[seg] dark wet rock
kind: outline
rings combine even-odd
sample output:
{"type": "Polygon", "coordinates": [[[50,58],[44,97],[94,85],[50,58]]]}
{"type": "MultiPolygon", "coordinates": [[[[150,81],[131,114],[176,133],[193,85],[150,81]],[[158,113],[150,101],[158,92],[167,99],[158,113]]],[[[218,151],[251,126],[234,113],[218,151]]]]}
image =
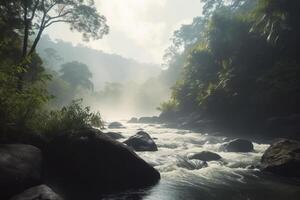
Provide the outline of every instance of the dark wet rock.
{"type": "Polygon", "coordinates": [[[108,127],[109,128],[113,129],[126,128],[119,122],[113,122],[109,124],[108,127]]]}
{"type": "Polygon", "coordinates": [[[108,133],[104,133],[104,134],[112,139],[116,140],[125,138],[121,133],[113,132],[106,132],[108,133]]]}
{"type": "Polygon", "coordinates": [[[205,161],[213,161],[222,159],[223,158],[219,155],[215,153],[208,151],[202,151],[202,152],[194,154],[194,155],[189,158],[191,159],[195,159],[205,161]]]}
{"type": "Polygon", "coordinates": [[[183,158],[178,158],[177,162],[177,166],[183,168],[190,170],[194,170],[203,168],[208,166],[207,162],[205,161],[198,160],[194,159],[191,160],[183,158]]]}
{"type": "Polygon", "coordinates": [[[127,123],[138,123],[138,118],[134,117],[130,119],[127,123]]]}
{"type": "Polygon", "coordinates": [[[263,171],[266,171],[271,172],[275,174],[286,176],[296,177],[300,177],[300,141],[282,139],[272,144],[265,152],[262,157],[261,162],[261,167],[263,171]]]}
{"type": "Polygon", "coordinates": [[[235,139],[223,145],[221,148],[226,151],[231,152],[252,152],[254,149],[252,142],[248,140],[242,139],[235,139]]]}
{"type": "Polygon", "coordinates": [[[133,189],[144,188],[157,183],[160,178],[160,174],[125,145],[106,136],[98,130],[90,128],[75,131],[62,133],[51,142],[46,153],[47,156],[46,183],[61,194],[68,197],[68,199],[92,199],[102,194],[118,192],[133,189]]]}
{"type": "Polygon", "coordinates": [[[137,135],[132,136],[124,142],[127,146],[131,147],[136,151],[156,151],[158,150],[156,145],[152,138],[151,138],[149,134],[143,131],[141,131],[136,134],[137,135]]]}
{"type": "Polygon", "coordinates": [[[55,193],[52,189],[45,185],[40,185],[28,189],[23,192],[22,193],[11,198],[10,200],[64,200],[59,195],[55,193]]]}
{"type": "Polygon", "coordinates": [[[10,145],[0,145],[0,199],[6,199],[25,190],[26,189],[40,183],[41,179],[41,172],[42,156],[41,151],[37,148],[33,146],[29,145],[17,144],[12,144],[10,145]]]}
{"type": "Polygon", "coordinates": [[[139,118],[138,122],[141,123],[151,123],[149,124],[155,123],[159,123],[159,117],[155,116],[151,117],[143,117],[139,118]]]}

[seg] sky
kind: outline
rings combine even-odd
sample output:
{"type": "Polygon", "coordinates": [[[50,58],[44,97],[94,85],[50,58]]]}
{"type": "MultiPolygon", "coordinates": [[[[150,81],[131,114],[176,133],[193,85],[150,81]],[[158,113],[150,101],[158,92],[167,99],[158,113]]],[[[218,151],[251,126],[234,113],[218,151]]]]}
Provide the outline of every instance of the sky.
{"type": "Polygon", "coordinates": [[[81,33],[71,32],[68,25],[62,23],[53,25],[44,33],[49,34],[52,39],[60,39],[71,42],[75,44],[80,44],[109,53],[119,54],[120,55],[127,58],[132,58],[141,62],[161,64],[164,51],[169,45],[173,31],[179,28],[181,24],[190,23],[194,17],[201,15],[201,7],[200,0],[95,0],[98,11],[107,18],[107,23],[110,27],[110,33],[100,40],[92,41],[87,43],[82,41],[81,33]]]}

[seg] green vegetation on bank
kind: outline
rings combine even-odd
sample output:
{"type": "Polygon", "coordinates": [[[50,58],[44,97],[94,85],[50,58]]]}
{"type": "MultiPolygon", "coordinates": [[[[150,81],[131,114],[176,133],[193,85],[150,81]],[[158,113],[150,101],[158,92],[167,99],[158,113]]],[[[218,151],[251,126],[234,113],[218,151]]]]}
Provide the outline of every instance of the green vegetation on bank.
{"type": "Polygon", "coordinates": [[[55,23],[62,22],[69,24],[72,30],[76,30],[82,33],[85,40],[92,39],[98,39],[109,32],[105,17],[98,13],[92,1],[51,1],[46,0],[42,1],[36,0],[9,0],[0,2],[0,134],[0,139],[5,141],[5,137],[9,137],[15,133],[20,133],[21,138],[23,133],[33,133],[41,135],[49,133],[55,133],[87,126],[93,126],[102,127],[102,123],[100,114],[91,112],[89,108],[83,106],[80,100],[71,100],[74,96],[70,95],[70,104],[61,108],[52,110],[49,102],[56,97],[51,92],[51,87],[55,87],[52,81],[56,81],[62,85],[70,84],[74,89],[80,85],[91,89],[92,85],[89,79],[91,75],[86,66],[79,63],[75,63],[80,69],[84,69],[80,73],[81,77],[76,77],[72,80],[80,81],[76,83],[71,82],[67,77],[79,75],[69,70],[68,63],[62,66],[62,76],[45,70],[42,60],[35,51],[37,45],[44,30],[55,23]]]}
{"type": "Polygon", "coordinates": [[[281,0],[243,0],[221,1],[203,0],[204,6],[203,16],[194,19],[193,23],[189,25],[183,25],[180,30],[175,32],[172,47],[177,49],[177,54],[173,54],[170,62],[176,63],[180,60],[184,60],[182,67],[182,74],[173,88],[171,100],[162,104],[161,108],[165,114],[171,111],[184,114],[194,112],[200,113],[204,117],[209,118],[230,126],[240,126],[245,127],[262,124],[271,117],[286,116],[300,112],[299,102],[300,98],[300,60],[298,54],[300,45],[299,41],[300,29],[299,12],[300,2],[296,0],[285,1],[281,0]],[[179,47],[184,48],[182,52],[178,51],[179,47]]]}

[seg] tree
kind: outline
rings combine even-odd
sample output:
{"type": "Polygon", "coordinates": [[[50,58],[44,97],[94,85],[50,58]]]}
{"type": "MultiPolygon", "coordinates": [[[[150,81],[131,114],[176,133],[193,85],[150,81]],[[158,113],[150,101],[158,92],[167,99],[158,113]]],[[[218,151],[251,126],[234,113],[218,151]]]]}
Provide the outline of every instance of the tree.
{"type": "Polygon", "coordinates": [[[93,84],[90,79],[92,77],[92,73],[89,71],[88,66],[82,63],[75,61],[67,63],[66,63],[61,66],[60,72],[62,73],[61,78],[72,85],[75,89],[79,86],[81,86],[85,88],[93,90],[93,84]]]}
{"type": "Polygon", "coordinates": [[[24,77],[27,71],[33,70],[30,67],[31,57],[34,52],[44,30],[54,24],[63,22],[69,24],[71,30],[75,30],[83,34],[83,40],[87,41],[90,39],[101,39],[103,35],[108,34],[109,28],[106,23],[106,18],[98,13],[93,0],[6,0],[0,2],[0,18],[1,32],[6,29],[13,30],[13,33],[21,36],[23,41],[22,42],[21,57],[16,59],[20,62],[24,69],[17,75],[19,80],[18,89],[22,90],[24,83],[24,77]],[[33,38],[33,41],[29,40],[30,36],[33,38]]]}
{"type": "Polygon", "coordinates": [[[93,0],[20,0],[20,13],[18,13],[22,16],[23,28],[23,57],[31,54],[35,50],[36,46],[39,41],[42,34],[45,29],[56,23],[63,22],[69,24],[71,30],[76,30],[82,33],[84,40],[88,41],[90,38],[95,39],[100,39],[103,35],[108,34],[109,29],[106,23],[106,18],[98,13],[93,0]],[[35,34],[35,38],[28,52],[28,39],[31,34],[35,34]]]}

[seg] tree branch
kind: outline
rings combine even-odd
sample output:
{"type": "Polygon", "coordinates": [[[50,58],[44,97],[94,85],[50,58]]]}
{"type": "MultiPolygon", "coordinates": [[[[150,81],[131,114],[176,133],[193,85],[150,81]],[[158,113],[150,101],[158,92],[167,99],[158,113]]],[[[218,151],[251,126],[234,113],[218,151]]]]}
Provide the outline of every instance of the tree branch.
{"type": "Polygon", "coordinates": [[[56,0],[51,6],[50,4],[50,7],[46,10],[44,11],[47,13],[57,4],[56,0]]]}
{"type": "Polygon", "coordinates": [[[71,13],[71,11],[68,11],[62,14],[59,14],[59,15],[52,17],[48,17],[50,18],[46,20],[45,23],[46,24],[52,20],[56,19],[61,18],[71,13]]]}
{"type": "Polygon", "coordinates": [[[55,20],[50,22],[44,26],[46,28],[55,23],[61,22],[65,22],[70,23],[74,21],[70,20],[65,20],[61,19],[59,20],[55,20]]]}
{"type": "MultiPolygon", "coordinates": [[[[38,42],[39,41],[43,31],[45,28],[45,19],[47,15],[47,11],[46,13],[44,9],[44,13],[40,24],[38,33],[28,54],[29,55],[33,53],[35,49],[38,42]]],[[[43,0],[43,2],[44,4],[44,0],[43,0]]]]}
{"type": "Polygon", "coordinates": [[[32,21],[35,15],[35,13],[39,4],[40,0],[36,0],[36,2],[33,9],[32,14],[32,15],[28,20],[32,21]]]}

